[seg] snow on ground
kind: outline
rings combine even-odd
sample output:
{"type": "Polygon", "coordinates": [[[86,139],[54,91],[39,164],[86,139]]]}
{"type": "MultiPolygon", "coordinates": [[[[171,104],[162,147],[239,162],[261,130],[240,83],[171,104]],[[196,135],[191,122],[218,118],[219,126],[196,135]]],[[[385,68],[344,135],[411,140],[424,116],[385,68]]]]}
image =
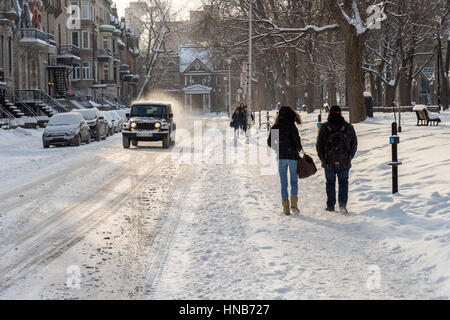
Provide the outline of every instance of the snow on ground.
{"type": "MultiPolygon", "coordinates": [[[[203,160],[194,164],[171,161],[168,152],[152,145],[123,151],[119,134],[101,142],[79,147],[41,149],[41,130],[0,131],[0,176],[3,181],[0,191],[3,203],[0,213],[0,298],[129,299],[348,299],[417,298],[450,299],[450,234],[449,230],[450,204],[450,113],[440,114],[443,122],[439,127],[416,127],[415,113],[403,113],[403,131],[400,135],[399,157],[403,164],[400,168],[400,193],[392,197],[389,138],[392,114],[380,114],[355,127],[359,138],[359,149],[351,170],[349,216],[325,213],[325,181],[322,169],[315,176],[300,182],[300,216],[286,217],[281,214],[281,199],[276,168],[261,169],[261,164],[244,162],[236,164],[214,162],[226,150],[236,150],[239,159],[266,153],[266,132],[257,132],[248,144],[241,138],[236,145],[226,133],[230,121],[224,116],[192,117],[188,120],[203,120],[204,128],[223,133],[223,137],[204,137],[203,160]],[[67,287],[69,266],[80,267],[80,288],[67,287]]],[[[300,128],[304,149],[315,158],[316,114],[302,114],[304,123],[300,128]]]]}
{"type": "MultiPolygon", "coordinates": [[[[325,213],[325,184],[322,170],[315,176],[300,183],[300,196],[301,216],[285,217],[281,215],[278,175],[261,175],[261,167],[254,165],[217,165],[204,163],[198,170],[198,175],[184,201],[181,219],[163,276],[150,298],[239,299],[334,299],[427,298],[448,299],[450,295],[450,234],[449,230],[450,202],[449,172],[450,166],[449,112],[441,115],[444,124],[439,127],[416,127],[415,114],[403,114],[403,131],[400,135],[399,157],[404,164],[400,169],[400,193],[392,197],[391,188],[390,147],[388,143],[392,114],[377,114],[375,118],[355,126],[359,137],[359,149],[351,175],[349,217],[325,213]],[[380,284],[377,288],[377,276],[380,284]]],[[[315,157],[316,115],[303,114],[304,122],[300,130],[305,150],[315,157]]],[[[236,147],[245,151],[249,148],[241,139],[236,147]]],[[[218,126],[226,127],[226,120],[218,126]]]]}
{"type": "Polygon", "coordinates": [[[107,140],[78,147],[53,147],[49,149],[43,149],[42,140],[43,129],[26,129],[18,128],[11,130],[6,130],[0,129],[0,157],[2,165],[0,167],[0,192],[4,192],[15,188],[23,184],[26,184],[45,176],[59,171],[65,169],[73,164],[83,162],[99,154],[101,155],[108,151],[120,147],[119,133],[106,139],[107,140]]]}

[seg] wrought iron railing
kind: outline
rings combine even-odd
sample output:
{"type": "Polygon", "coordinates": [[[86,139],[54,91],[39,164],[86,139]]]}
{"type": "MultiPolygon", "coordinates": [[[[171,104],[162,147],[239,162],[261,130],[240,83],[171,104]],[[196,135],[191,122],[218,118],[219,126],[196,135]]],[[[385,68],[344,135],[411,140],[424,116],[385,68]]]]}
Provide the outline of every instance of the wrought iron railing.
{"type": "Polygon", "coordinates": [[[55,45],[56,43],[53,35],[51,34],[46,33],[38,29],[33,28],[30,28],[26,29],[20,29],[20,38],[21,40],[25,39],[40,40],[50,45],[55,45]]]}
{"type": "Polygon", "coordinates": [[[5,90],[5,96],[8,101],[12,103],[18,108],[19,108],[22,113],[24,113],[24,115],[33,117],[38,116],[38,113],[34,111],[31,107],[22,101],[14,92],[15,91],[10,90],[6,89],[8,90],[5,90]]]}
{"type": "Polygon", "coordinates": [[[98,52],[98,57],[101,58],[111,58],[113,57],[112,54],[111,50],[108,48],[102,48],[104,49],[99,49],[98,52]]]}
{"type": "Polygon", "coordinates": [[[120,66],[119,71],[121,73],[130,73],[130,69],[129,65],[124,64],[120,66]]]}
{"type": "Polygon", "coordinates": [[[101,84],[114,84],[115,86],[116,82],[115,80],[101,80],[101,82],[100,80],[101,84]]]}
{"type": "Polygon", "coordinates": [[[46,93],[40,90],[36,89],[19,89],[15,90],[15,94],[23,101],[30,101],[36,103],[40,102],[45,104],[51,107],[57,112],[70,112],[69,108],[61,104],[46,93]]]}
{"type": "Polygon", "coordinates": [[[62,45],[58,47],[58,55],[63,56],[68,56],[72,55],[73,56],[80,57],[80,48],[76,47],[78,46],[70,45],[62,45]]]}

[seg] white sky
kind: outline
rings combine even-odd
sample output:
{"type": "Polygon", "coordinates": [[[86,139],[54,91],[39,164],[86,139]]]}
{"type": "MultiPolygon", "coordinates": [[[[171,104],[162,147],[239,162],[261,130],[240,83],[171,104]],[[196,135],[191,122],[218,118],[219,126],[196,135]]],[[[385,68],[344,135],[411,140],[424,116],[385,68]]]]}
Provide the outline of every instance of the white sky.
{"type": "MultiPolygon", "coordinates": [[[[189,11],[190,10],[198,9],[201,5],[201,0],[171,0],[173,4],[173,6],[176,11],[180,11],[180,18],[185,19],[189,18],[188,17],[189,11]]],[[[128,7],[128,3],[131,2],[136,1],[138,0],[113,0],[116,4],[118,9],[119,17],[124,16],[125,12],[125,8],[128,7]]]]}

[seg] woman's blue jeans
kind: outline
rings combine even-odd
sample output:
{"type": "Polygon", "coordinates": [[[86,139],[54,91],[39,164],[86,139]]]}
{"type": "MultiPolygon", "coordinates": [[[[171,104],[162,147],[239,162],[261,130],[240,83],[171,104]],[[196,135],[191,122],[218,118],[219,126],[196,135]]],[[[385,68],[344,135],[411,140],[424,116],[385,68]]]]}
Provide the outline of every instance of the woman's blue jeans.
{"type": "Polygon", "coordinates": [[[290,181],[291,185],[291,195],[298,196],[298,179],[297,168],[298,160],[279,159],[278,162],[278,167],[281,185],[282,201],[289,201],[288,184],[288,180],[287,173],[289,168],[290,181]]]}

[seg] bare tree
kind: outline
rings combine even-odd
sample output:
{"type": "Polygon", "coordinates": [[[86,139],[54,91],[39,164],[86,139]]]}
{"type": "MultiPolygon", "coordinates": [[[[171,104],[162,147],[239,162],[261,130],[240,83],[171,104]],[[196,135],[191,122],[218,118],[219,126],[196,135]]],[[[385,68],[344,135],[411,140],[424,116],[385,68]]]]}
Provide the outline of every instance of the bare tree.
{"type": "Polygon", "coordinates": [[[137,23],[141,33],[141,39],[144,47],[142,48],[141,52],[143,52],[142,60],[145,68],[145,76],[140,88],[137,99],[140,99],[144,92],[147,90],[151,80],[156,63],[161,55],[167,52],[165,48],[165,43],[173,33],[180,30],[176,29],[171,28],[171,21],[173,21],[175,16],[169,1],[161,0],[145,0],[147,5],[145,11],[139,15],[140,17],[137,23]]]}

